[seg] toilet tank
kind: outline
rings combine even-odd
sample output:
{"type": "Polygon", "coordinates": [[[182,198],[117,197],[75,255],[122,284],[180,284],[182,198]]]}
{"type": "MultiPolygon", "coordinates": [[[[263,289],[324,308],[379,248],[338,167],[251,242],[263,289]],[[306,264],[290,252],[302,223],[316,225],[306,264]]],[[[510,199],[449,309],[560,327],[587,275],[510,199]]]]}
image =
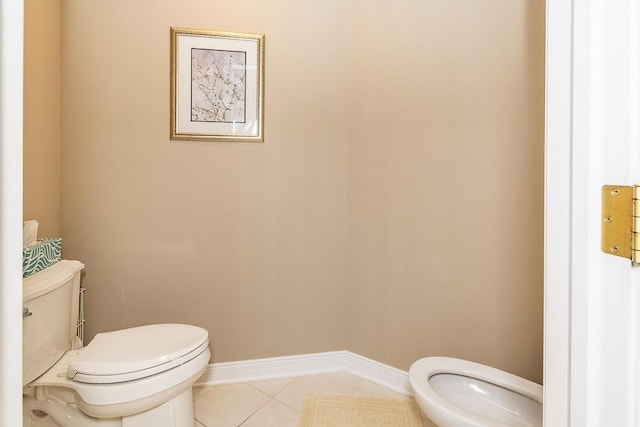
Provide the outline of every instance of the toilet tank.
{"type": "Polygon", "coordinates": [[[80,280],[80,273],[84,266],[80,261],[61,260],[57,263],[41,271],[23,279],[23,385],[26,385],[44,373],[58,361],[70,347],[77,330],[80,280]]]}

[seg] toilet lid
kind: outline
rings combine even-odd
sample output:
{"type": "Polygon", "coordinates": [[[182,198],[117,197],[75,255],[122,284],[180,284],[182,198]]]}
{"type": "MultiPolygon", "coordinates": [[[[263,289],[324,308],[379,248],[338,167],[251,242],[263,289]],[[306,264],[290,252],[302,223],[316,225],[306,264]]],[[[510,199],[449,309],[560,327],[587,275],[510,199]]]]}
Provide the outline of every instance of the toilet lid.
{"type": "Polygon", "coordinates": [[[184,363],[200,354],[208,345],[208,332],[204,329],[196,326],[177,324],[156,324],[97,334],[94,338],[69,365],[67,372],[67,376],[75,381],[90,383],[111,383],[135,380],[162,372],[184,363]]]}

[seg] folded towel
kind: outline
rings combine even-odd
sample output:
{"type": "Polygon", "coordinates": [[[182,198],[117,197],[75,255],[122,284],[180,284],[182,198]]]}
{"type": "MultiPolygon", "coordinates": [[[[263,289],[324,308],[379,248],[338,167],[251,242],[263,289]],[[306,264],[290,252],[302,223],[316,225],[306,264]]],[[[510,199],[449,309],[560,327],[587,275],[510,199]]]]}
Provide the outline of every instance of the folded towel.
{"type": "Polygon", "coordinates": [[[24,248],[32,246],[37,243],[37,235],[39,223],[35,220],[27,220],[29,221],[24,221],[23,226],[23,246],[24,248]]]}

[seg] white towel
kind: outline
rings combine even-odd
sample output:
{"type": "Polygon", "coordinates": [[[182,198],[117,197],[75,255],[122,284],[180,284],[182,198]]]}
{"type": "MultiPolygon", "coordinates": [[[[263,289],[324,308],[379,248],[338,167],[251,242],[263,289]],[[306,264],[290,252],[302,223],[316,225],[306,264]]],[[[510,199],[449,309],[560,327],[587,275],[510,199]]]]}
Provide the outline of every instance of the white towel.
{"type": "Polygon", "coordinates": [[[24,221],[23,226],[23,247],[29,247],[37,243],[37,235],[39,223],[35,220],[27,220],[29,221],[24,221]]]}

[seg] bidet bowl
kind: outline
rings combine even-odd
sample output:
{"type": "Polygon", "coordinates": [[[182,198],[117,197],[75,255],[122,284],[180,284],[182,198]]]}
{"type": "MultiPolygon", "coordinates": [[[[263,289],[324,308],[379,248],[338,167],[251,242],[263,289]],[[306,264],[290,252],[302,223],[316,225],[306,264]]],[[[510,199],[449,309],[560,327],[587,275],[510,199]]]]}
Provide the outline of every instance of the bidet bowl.
{"type": "Polygon", "coordinates": [[[498,369],[465,360],[445,357],[428,357],[414,362],[409,371],[409,378],[416,402],[426,416],[441,427],[542,427],[542,386],[533,382],[498,369]]]}

